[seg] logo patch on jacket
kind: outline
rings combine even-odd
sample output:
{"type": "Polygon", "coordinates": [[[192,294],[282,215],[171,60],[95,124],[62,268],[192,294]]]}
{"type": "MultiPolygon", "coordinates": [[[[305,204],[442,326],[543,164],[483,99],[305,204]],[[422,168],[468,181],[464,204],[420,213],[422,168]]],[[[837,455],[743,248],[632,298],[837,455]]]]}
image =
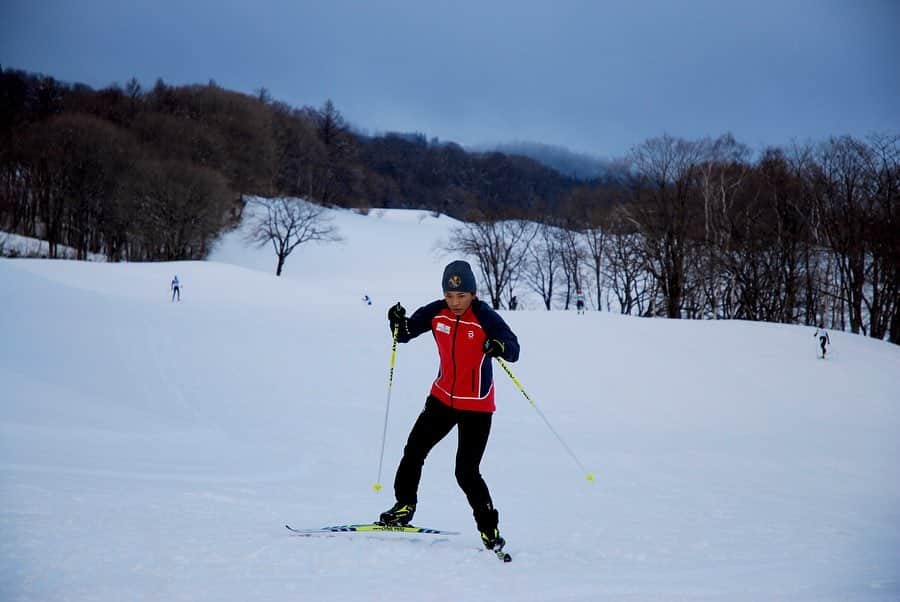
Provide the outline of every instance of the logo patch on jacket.
{"type": "Polygon", "coordinates": [[[475,336],[475,334],[473,330],[469,330],[467,334],[469,340],[473,340],[475,336]]]}
{"type": "Polygon", "coordinates": [[[451,330],[450,326],[446,324],[440,322],[436,324],[436,330],[439,332],[445,333],[446,334],[450,334],[451,330]]]}

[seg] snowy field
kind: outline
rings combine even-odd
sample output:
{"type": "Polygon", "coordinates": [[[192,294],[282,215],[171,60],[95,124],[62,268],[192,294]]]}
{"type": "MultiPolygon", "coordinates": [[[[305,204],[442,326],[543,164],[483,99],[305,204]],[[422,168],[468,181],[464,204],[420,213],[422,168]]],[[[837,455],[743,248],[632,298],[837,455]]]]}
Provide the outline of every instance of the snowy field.
{"type": "MultiPolygon", "coordinates": [[[[49,257],[49,244],[45,241],[33,238],[0,231],[0,257],[14,257],[45,258],[49,257]]],[[[57,253],[60,258],[71,259],[77,259],[77,249],[63,245],[58,245],[57,253]]],[[[92,261],[106,261],[105,255],[92,253],[88,253],[87,260],[92,261]]]]}
{"type": "Polygon", "coordinates": [[[828,360],[817,359],[813,329],[769,324],[651,320],[593,312],[503,312],[522,343],[521,360],[511,367],[555,428],[597,478],[591,484],[502,371],[496,368],[498,410],[482,470],[491,489],[514,562],[505,565],[481,549],[469,508],[453,477],[454,434],[438,445],[425,465],[416,524],[463,532],[458,537],[290,536],[283,524],[310,527],[372,520],[393,502],[390,484],[406,438],[437,368],[434,342],[426,335],[398,349],[381,493],[374,493],[384,416],[390,341],[384,313],[398,299],[411,310],[439,296],[441,268],[451,259],[437,250],[455,221],[414,211],[372,211],[369,216],[335,212],[343,243],[298,248],[278,279],[270,249],[248,249],[237,231],[225,236],[209,262],[114,264],[26,259],[0,261],[0,601],[257,601],[322,600],[443,601],[900,600],[900,346],[835,332],[828,360]],[[172,304],[167,286],[176,273],[183,284],[183,301],[172,304]]]}

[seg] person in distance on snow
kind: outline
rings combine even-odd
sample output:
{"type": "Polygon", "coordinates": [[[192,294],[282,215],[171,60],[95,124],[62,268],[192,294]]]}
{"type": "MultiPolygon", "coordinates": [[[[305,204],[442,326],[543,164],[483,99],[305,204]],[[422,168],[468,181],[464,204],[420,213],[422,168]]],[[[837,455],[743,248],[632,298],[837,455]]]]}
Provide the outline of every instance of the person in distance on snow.
{"type": "Polygon", "coordinates": [[[821,348],[822,353],[821,358],[825,359],[826,349],[826,344],[830,344],[830,339],[826,330],[821,323],[814,334],[814,337],[818,337],[821,348]]]}
{"type": "Polygon", "coordinates": [[[175,302],[177,296],[178,301],[180,301],[180,284],[177,275],[175,275],[171,283],[172,295],[172,301],[175,302]]]}
{"type": "Polygon", "coordinates": [[[424,462],[431,449],[456,426],[458,433],[455,476],[471,507],[483,543],[488,549],[501,548],[505,542],[500,536],[498,514],[479,468],[488,441],[493,413],[495,409],[491,357],[500,357],[514,363],[519,357],[519,344],[516,336],[500,316],[486,303],[477,298],[475,277],[469,264],[464,261],[455,261],[446,266],[442,278],[443,298],[419,308],[409,318],[400,302],[390,308],[388,315],[391,331],[397,330],[397,342],[405,343],[429,330],[433,334],[438,350],[440,365],[423,410],[411,430],[394,481],[396,504],[380,515],[379,523],[394,526],[410,524],[416,508],[418,487],[424,462]]]}
{"type": "Polygon", "coordinates": [[[577,314],[583,314],[585,306],[585,296],[581,289],[578,289],[576,293],[576,304],[577,314]]]}

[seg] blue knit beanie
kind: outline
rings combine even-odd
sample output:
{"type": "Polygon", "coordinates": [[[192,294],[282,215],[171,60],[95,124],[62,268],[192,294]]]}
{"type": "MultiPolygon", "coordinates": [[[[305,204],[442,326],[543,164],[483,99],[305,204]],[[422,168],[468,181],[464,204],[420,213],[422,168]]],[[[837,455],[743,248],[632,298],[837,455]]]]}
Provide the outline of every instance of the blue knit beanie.
{"type": "Polygon", "coordinates": [[[444,292],[476,292],[476,282],[474,274],[469,263],[461,260],[456,260],[447,265],[444,271],[442,281],[442,287],[444,292]]]}

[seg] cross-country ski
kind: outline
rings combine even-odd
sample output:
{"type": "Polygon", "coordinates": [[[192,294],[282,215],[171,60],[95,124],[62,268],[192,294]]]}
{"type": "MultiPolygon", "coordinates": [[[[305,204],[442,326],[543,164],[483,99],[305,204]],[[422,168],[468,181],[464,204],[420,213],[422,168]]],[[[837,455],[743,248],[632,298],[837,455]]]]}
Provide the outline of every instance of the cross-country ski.
{"type": "Polygon", "coordinates": [[[413,525],[397,526],[392,526],[382,525],[375,523],[369,523],[367,524],[351,524],[309,529],[302,529],[295,528],[289,525],[285,525],[288,531],[294,534],[301,535],[322,535],[340,533],[373,533],[406,534],[443,535],[459,535],[461,532],[412,526],[413,525]]]}

